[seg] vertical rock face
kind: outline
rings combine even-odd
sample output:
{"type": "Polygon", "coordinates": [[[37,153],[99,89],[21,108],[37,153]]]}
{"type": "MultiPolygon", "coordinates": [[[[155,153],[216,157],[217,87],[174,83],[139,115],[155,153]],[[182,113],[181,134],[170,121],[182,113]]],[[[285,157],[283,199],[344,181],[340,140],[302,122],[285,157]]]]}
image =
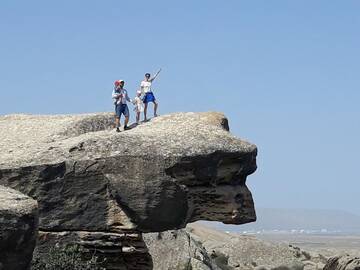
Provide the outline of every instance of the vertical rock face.
{"type": "Polygon", "coordinates": [[[87,234],[86,246],[90,248],[91,242],[94,249],[113,239],[119,246],[122,253],[136,254],[144,249],[137,239],[132,247],[127,248],[126,243],[132,243],[133,239],[125,240],[130,234],[145,232],[159,232],[171,229],[183,228],[187,223],[199,220],[214,220],[232,224],[239,224],[255,221],[256,217],[251,193],[246,185],[246,177],[255,171],[257,150],[256,146],[233,136],[228,132],[228,120],[221,113],[177,113],[156,118],[133,129],[119,134],[107,128],[112,118],[112,114],[102,114],[70,116],[28,116],[20,115],[0,117],[0,129],[5,130],[0,139],[0,152],[4,153],[0,158],[0,184],[16,189],[36,199],[39,205],[41,235],[47,235],[67,242],[74,238],[75,242],[84,244],[83,233],[87,234]],[[74,237],[65,237],[60,233],[71,233],[74,237]]]}
{"type": "Polygon", "coordinates": [[[0,269],[5,270],[24,270],[29,269],[33,251],[35,246],[37,235],[38,217],[37,202],[19,192],[12,189],[0,186],[0,269]]]}

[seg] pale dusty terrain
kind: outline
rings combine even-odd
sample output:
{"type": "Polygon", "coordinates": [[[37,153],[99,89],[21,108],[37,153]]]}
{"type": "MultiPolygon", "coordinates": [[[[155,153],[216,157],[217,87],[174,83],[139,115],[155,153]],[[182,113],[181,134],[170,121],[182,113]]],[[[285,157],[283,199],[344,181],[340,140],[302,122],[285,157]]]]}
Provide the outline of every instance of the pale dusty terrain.
{"type": "Polygon", "coordinates": [[[254,235],[245,235],[234,233],[228,233],[210,228],[198,223],[188,224],[187,228],[194,239],[200,241],[209,254],[223,254],[228,257],[228,265],[234,269],[251,270],[261,266],[265,269],[276,269],[283,266],[287,269],[300,269],[302,265],[307,270],[322,269],[327,259],[317,254],[311,254],[297,247],[291,247],[285,243],[275,243],[268,241],[261,240],[254,235]]]}
{"type": "Polygon", "coordinates": [[[343,254],[348,254],[356,256],[360,256],[360,235],[314,235],[292,234],[259,234],[257,238],[274,243],[289,244],[296,246],[308,251],[312,252],[316,252],[321,254],[325,256],[331,256],[343,254]]]}
{"type": "Polygon", "coordinates": [[[333,256],[348,254],[354,256],[360,256],[360,236],[338,235],[317,235],[295,234],[245,234],[223,231],[204,226],[202,223],[192,223],[187,226],[187,229],[195,240],[199,240],[210,255],[214,253],[228,255],[228,265],[235,269],[255,269],[259,266],[263,266],[267,269],[276,269],[281,266],[286,266],[286,269],[298,269],[302,264],[305,270],[311,270],[322,269],[329,258],[333,256]]]}

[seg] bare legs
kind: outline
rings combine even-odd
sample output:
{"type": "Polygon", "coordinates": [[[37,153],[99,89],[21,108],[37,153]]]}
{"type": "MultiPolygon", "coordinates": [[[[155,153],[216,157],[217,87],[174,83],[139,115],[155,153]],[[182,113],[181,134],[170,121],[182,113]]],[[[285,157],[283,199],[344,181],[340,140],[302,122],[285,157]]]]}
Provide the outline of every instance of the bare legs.
{"type": "Polygon", "coordinates": [[[147,111],[148,103],[144,103],[144,121],[147,121],[147,111]]]}
{"type": "Polygon", "coordinates": [[[116,114],[115,117],[115,127],[118,128],[120,127],[120,116],[119,118],[116,114]]]}
{"type": "MultiPolygon", "coordinates": [[[[117,130],[118,131],[119,131],[120,125],[120,117],[116,116],[115,117],[115,126],[117,130]]],[[[125,117],[124,126],[125,127],[127,127],[129,121],[129,117],[125,117]]]]}
{"type": "Polygon", "coordinates": [[[154,117],[157,117],[157,112],[158,104],[156,100],[154,102],[154,117]]]}
{"type": "Polygon", "coordinates": [[[115,127],[117,132],[120,132],[120,128],[119,130],[120,126],[120,117],[115,114],[115,127]]]}
{"type": "MultiPolygon", "coordinates": [[[[147,113],[148,103],[145,103],[144,106],[144,121],[147,121],[147,113]]],[[[157,117],[157,114],[158,104],[156,100],[154,102],[153,100],[154,106],[154,117],[157,117]]]]}
{"type": "Polygon", "coordinates": [[[129,116],[125,117],[124,127],[127,127],[129,120],[129,116]]]}
{"type": "Polygon", "coordinates": [[[136,123],[139,124],[140,120],[140,111],[137,111],[136,114],[136,123]]]}

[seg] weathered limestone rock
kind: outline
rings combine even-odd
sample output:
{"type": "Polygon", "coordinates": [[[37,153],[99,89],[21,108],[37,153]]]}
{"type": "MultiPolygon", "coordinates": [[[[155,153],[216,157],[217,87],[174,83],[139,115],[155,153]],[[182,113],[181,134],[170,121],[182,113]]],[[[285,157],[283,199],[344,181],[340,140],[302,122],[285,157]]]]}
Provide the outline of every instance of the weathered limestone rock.
{"type": "MultiPolygon", "coordinates": [[[[143,238],[153,259],[154,269],[158,270],[179,269],[185,269],[198,270],[202,269],[211,270],[251,270],[255,269],[260,270],[303,270],[305,265],[301,258],[296,257],[288,247],[258,240],[254,237],[245,237],[242,235],[230,234],[205,227],[195,223],[188,225],[186,229],[156,233],[143,234],[143,238]],[[259,264],[264,263],[264,265],[259,264]]],[[[318,269],[314,263],[314,266],[306,269],[318,269]]]]}
{"type": "Polygon", "coordinates": [[[226,261],[226,266],[231,269],[251,270],[258,266],[270,270],[299,270],[304,268],[303,257],[304,256],[295,254],[293,249],[286,246],[263,241],[252,235],[246,235],[227,233],[210,228],[199,223],[188,224],[187,228],[192,238],[201,243],[212,256],[215,261],[224,264],[224,261],[226,261]]]}
{"type": "Polygon", "coordinates": [[[37,202],[19,192],[12,189],[0,186],[0,270],[22,270],[29,269],[33,251],[35,246],[37,235],[38,217],[37,202]]]}
{"type": "Polygon", "coordinates": [[[331,258],[327,261],[327,262],[324,268],[324,270],[360,270],[360,259],[359,257],[347,256],[336,256],[331,258]]]}
{"type": "Polygon", "coordinates": [[[145,243],[147,245],[154,264],[154,269],[159,270],[177,269],[206,270],[221,270],[213,261],[210,256],[200,242],[195,241],[185,229],[177,230],[156,233],[148,233],[143,235],[145,243]]]}
{"type": "Polygon", "coordinates": [[[0,184],[16,189],[36,199],[39,204],[40,221],[39,225],[41,232],[77,232],[84,231],[96,234],[100,232],[119,234],[120,239],[124,233],[157,232],[184,227],[189,222],[200,220],[215,220],[238,225],[256,220],[252,196],[245,183],[247,176],[256,170],[256,146],[233,136],[228,131],[228,122],[224,115],[217,113],[179,113],[158,117],[131,130],[119,134],[109,129],[114,116],[110,114],[47,116],[12,115],[0,117],[0,147],[0,184]]]}

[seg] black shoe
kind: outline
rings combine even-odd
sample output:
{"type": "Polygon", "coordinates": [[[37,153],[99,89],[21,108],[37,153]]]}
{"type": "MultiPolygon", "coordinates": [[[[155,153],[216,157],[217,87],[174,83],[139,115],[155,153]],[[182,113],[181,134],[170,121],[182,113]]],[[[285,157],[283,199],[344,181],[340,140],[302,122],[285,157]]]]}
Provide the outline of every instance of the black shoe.
{"type": "Polygon", "coordinates": [[[118,128],[116,128],[116,132],[120,132],[120,129],[118,128]]]}
{"type": "Polygon", "coordinates": [[[132,129],[127,126],[124,126],[124,130],[129,130],[132,129]]]}

